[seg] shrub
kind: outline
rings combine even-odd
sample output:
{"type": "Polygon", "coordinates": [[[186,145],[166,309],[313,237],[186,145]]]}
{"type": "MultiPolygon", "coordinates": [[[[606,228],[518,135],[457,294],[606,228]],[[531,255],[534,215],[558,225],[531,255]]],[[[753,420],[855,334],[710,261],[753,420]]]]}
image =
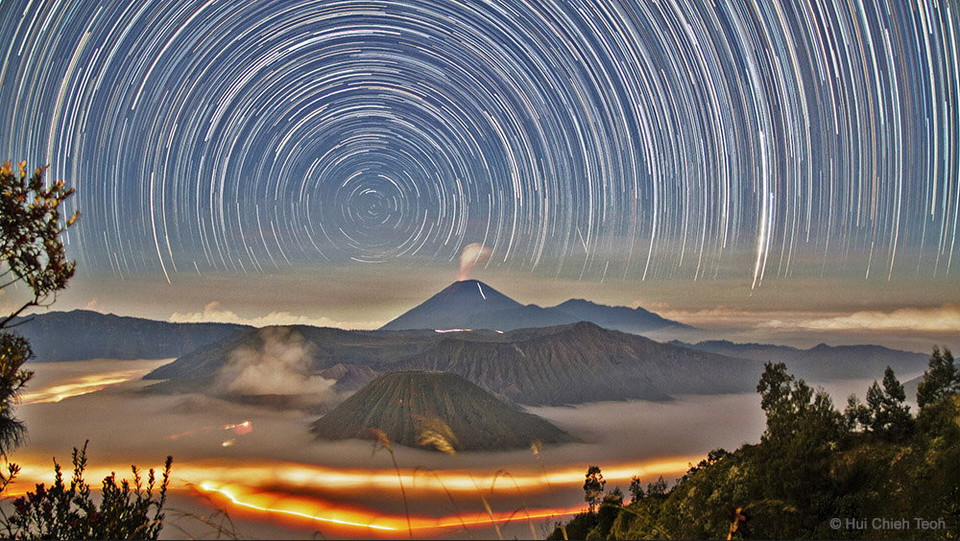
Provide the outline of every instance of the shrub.
{"type": "MultiPolygon", "coordinates": [[[[154,469],[149,469],[145,485],[140,470],[132,465],[133,483],[125,479],[118,481],[114,472],[103,480],[99,506],[92,498],[90,485],[82,478],[87,463],[86,443],[82,449],[73,448],[73,475],[68,485],[64,481],[61,467],[54,459],[55,481],[49,488],[42,484],[36,485],[36,490],[14,500],[14,515],[0,517],[0,525],[5,537],[12,539],[157,539],[162,528],[172,457],[167,457],[159,485],[154,469]]],[[[9,477],[3,478],[8,482],[17,472],[11,468],[9,477]]]]}

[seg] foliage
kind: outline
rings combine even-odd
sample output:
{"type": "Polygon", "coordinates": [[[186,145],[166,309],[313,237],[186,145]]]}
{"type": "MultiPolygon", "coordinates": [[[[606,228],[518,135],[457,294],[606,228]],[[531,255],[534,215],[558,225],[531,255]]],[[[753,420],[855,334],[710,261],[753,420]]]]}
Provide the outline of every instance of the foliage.
{"type": "Polygon", "coordinates": [[[892,369],[888,366],[885,371],[881,386],[875,380],[868,390],[866,396],[866,405],[861,405],[854,395],[848,402],[848,409],[843,416],[847,419],[855,419],[860,428],[890,441],[902,441],[910,435],[914,428],[914,420],[910,413],[910,408],[904,403],[906,398],[904,387],[897,379],[892,369]]]}
{"type": "Polygon", "coordinates": [[[609,493],[604,495],[597,511],[597,523],[588,533],[586,540],[601,539],[606,539],[615,521],[620,514],[623,503],[623,493],[619,488],[615,488],[609,493]]]}
{"type": "Polygon", "coordinates": [[[577,515],[566,530],[576,522],[578,533],[589,524],[588,539],[845,538],[875,538],[880,537],[957,539],[960,535],[960,409],[952,357],[935,350],[925,377],[927,397],[917,423],[904,403],[905,391],[891,370],[886,370],[882,381],[871,385],[866,405],[852,396],[844,415],[836,411],[828,395],[791,376],[783,365],[768,363],[758,387],[768,424],[759,444],[745,445],[730,454],[719,448],[685,474],[671,490],[661,483],[649,486],[644,497],[636,497],[627,505],[608,507],[620,510],[607,531],[599,513],[577,515]],[[944,521],[941,529],[887,529],[831,527],[831,518],[914,517],[944,521]]]}
{"type": "MultiPolygon", "coordinates": [[[[13,500],[13,514],[9,516],[0,509],[0,536],[11,539],[157,539],[162,528],[172,458],[168,456],[159,481],[154,470],[149,469],[145,482],[138,467],[132,465],[133,481],[118,480],[113,473],[102,481],[99,504],[92,498],[92,489],[83,476],[87,461],[85,444],[82,450],[73,449],[73,474],[69,484],[64,482],[61,466],[54,460],[55,481],[50,487],[38,483],[34,491],[13,500]]],[[[18,165],[17,174],[7,161],[0,168],[0,290],[19,284],[29,290],[28,299],[18,308],[0,320],[0,329],[5,328],[28,307],[49,306],[74,274],[76,263],[67,260],[61,234],[74,225],[79,215],[75,213],[65,221],[61,220],[62,204],[75,192],[60,181],[48,184],[43,179],[45,168],[38,168],[28,177],[25,162],[18,165]]],[[[8,332],[0,332],[0,456],[6,459],[10,450],[22,442],[25,430],[23,423],[14,417],[13,412],[20,391],[33,374],[21,367],[34,356],[28,340],[8,332]]],[[[0,473],[0,495],[4,492],[20,471],[16,464],[6,463],[6,473],[0,473]]]]}
{"type": "Polygon", "coordinates": [[[20,391],[31,378],[33,373],[22,368],[23,364],[34,356],[27,340],[17,335],[0,332],[0,456],[6,458],[11,449],[18,446],[22,443],[25,432],[25,425],[14,416],[14,407],[18,401],[20,391]]]}
{"type": "Polygon", "coordinates": [[[67,260],[61,234],[75,223],[79,215],[75,213],[64,223],[61,219],[62,204],[75,192],[59,180],[50,184],[44,183],[45,168],[37,168],[31,176],[27,175],[25,162],[18,164],[19,171],[16,175],[8,161],[0,169],[0,263],[3,269],[0,278],[7,281],[0,285],[0,290],[20,282],[24,284],[31,290],[31,298],[15,311],[0,322],[0,328],[5,326],[28,307],[45,305],[56,292],[65,288],[68,281],[74,274],[75,262],[67,260]]]}
{"type": "Polygon", "coordinates": [[[860,402],[856,395],[851,395],[848,399],[847,406],[843,414],[845,429],[851,432],[865,432],[889,441],[903,441],[913,433],[915,421],[910,412],[910,407],[905,404],[906,396],[904,388],[895,375],[893,370],[888,366],[885,371],[882,384],[875,381],[868,389],[866,395],[866,404],[860,402]]]}
{"type": "Polygon", "coordinates": [[[668,492],[668,486],[665,480],[661,474],[656,482],[647,485],[647,497],[663,497],[667,496],[668,492]]]}
{"type": "Polygon", "coordinates": [[[114,473],[103,480],[99,506],[93,499],[90,487],[83,477],[87,462],[85,444],[83,450],[74,448],[72,457],[73,475],[68,485],[64,481],[61,466],[54,460],[55,481],[49,488],[42,484],[36,485],[36,490],[13,501],[14,514],[0,521],[7,539],[157,539],[162,528],[172,457],[168,457],[158,485],[155,470],[149,469],[145,485],[140,470],[132,465],[133,484],[125,479],[118,482],[114,473]]]}
{"type": "Polygon", "coordinates": [[[575,515],[570,521],[565,524],[557,523],[553,532],[546,538],[549,540],[586,540],[591,531],[597,526],[597,514],[588,512],[575,515]]]}
{"type": "Polygon", "coordinates": [[[585,494],[584,499],[588,504],[590,513],[594,512],[597,505],[601,502],[606,481],[604,479],[600,468],[595,465],[590,465],[585,475],[585,480],[583,488],[585,494]]]}
{"type": "MultiPolygon", "coordinates": [[[[48,185],[43,181],[44,168],[39,168],[28,177],[25,162],[19,164],[16,174],[8,161],[0,167],[0,291],[20,283],[30,289],[30,298],[12,313],[0,319],[0,329],[7,327],[11,321],[29,307],[47,304],[56,291],[63,289],[74,273],[75,262],[67,261],[60,235],[75,223],[79,214],[74,214],[64,223],[61,219],[61,204],[74,193],[61,180],[48,185]]],[[[26,427],[12,414],[19,392],[33,374],[20,367],[34,356],[28,342],[19,336],[0,331],[0,456],[6,457],[11,449],[22,443],[26,427]]]]}
{"type": "Polygon", "coordinates": [[[644,497],[644,491],[639,476],[633,476],[630,483],[629,487],[629,491],[632,497],[632,501],[634,502],[638,501],[644,497]]]}
{"type": "Polygon", "coordinates": [[[950,350],[946,348],[942,351],[935,346],[929,362],[929,367],[918,386],[917,396],[918,406],[922,409],[929,405],[934,403],[946,396],[956,394],[960,389],[960,375],[956,368],[954,359],[950,350]]]}

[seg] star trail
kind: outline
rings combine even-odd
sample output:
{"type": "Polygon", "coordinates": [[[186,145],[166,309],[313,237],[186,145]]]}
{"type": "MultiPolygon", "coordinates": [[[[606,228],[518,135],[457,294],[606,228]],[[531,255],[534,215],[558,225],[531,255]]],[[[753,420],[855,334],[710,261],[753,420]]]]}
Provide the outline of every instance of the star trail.
{"type": "Polygon", "coordinates": [[[957,276],[960,216],[960,6],[956,1],[602,0],[514,0],[130,1],[2,0],[0,21],[8,38],[0,48],[0,156],[51,166],[50,177],[65,179],[78,190],[70,205],[83,213],[80,226],[70,231],[69,248],[82,266],[122,277],[146,272],[171,282],[183,273],[231,272],[256,273],[313,263],[454,262],[466,245],[478,242],[493,249],[487,267],[596,280],[741,276],[759,288],[765,278],[830,274],[840,268],[867,278],[957,276]]]}

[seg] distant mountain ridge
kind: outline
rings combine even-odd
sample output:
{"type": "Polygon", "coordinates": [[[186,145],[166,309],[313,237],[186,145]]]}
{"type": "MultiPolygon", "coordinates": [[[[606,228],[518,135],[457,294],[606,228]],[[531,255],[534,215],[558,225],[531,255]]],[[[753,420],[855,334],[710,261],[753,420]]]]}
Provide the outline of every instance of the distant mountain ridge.
{"type": "Polygon", "coordinates": [[[211,392],[211,385],[235,359],[295,348],[304,355],[304,376],[337,379],[337,390],[353,391],[380,374],[399,371],[444,371],[456,373],[500,397],[518,403],[532,405],[558,405],[607,400],[642,399],[662,400],[681,394],[738,392],[751,390],[760,374],[761,363],[725,357],[659,343],[637,335],[603,329],[592,323],[582,322],[564,326],[524,329],[500,333],[489,331],[442,333],[427,330],[407,331],[348,331],[296,326],[258,329],[226,341],[196,350],[148,374],[145,379],[164,380],[151,388],[163,392],[211,392]]]}
{"type": "Polygon", "coordinates": [[[714,394],[751,391],[763,369],[761,363],[663,344],[637,335],[604,329],[590,322],[580,322],[575,324],[546,328],[511,331],[493,338],[465,333],[448,337],[432,347],[384,368],[388,370],[430,370],[456,373],[488,390],[518,403],[537,406],[548,405],[554,406],[599,401],[636,399],[663,400],[682,394],[714,394]]]}
{"type": "Polygon", "coordinates": [[[784,362],[793,375],[813,381],[822,381],[871,377],[882,378],[885,367],[890,365],[899,376],[925,370],[930,355],[893,349],[876,345],[864,345],[830,346],[822,343],[809,349],[803,349],[786,346],[752,343],[736,343],[724,340],[714,340],[690,344],[678,341],[668,342],[674,345],[717,354],[759,361],[784,362]]]}
{"type": "Polygon", "coordinates": [[[541,307],[537,305],[524,305],[510,298],[484,283],[476,280],[466,280],[453,283],[419,305],[411,309],[383,326],[380,330],[426,329],[494,329],[506,331],[524,328],[549,327],[587,321],[614,330],[637,333],[668,329],[692,329],[687,325],[667,319],[642,308],[633,309],[621,306],[608,306],[581,299],[572,299],[553,307],[541,307]]]}
{"type": "Polygon", "coordinates": [[[553,443],[571,439],[561,430],[543,419],[509,406],[478,386],[455,374],[438,372],[401,371],[380,376],[312,424],[312,432],[321,439],[371,439],[371,429],[381,430],[395,444],[437,450],[430,442],[449,445],[452,451],[493,450],[527,447],[533,442],[553,443]]]}
{"type": "Polygon", "coordinates": [[[226,340],[249,331],[254,328],[242,325],[215,323],[175,323],[101,313],[87,310],[74,310],[67,312],[52,312],[30,315],[15,319],[9,331],[25,337],[30,343],[36,357],[35,362],[59,362],[102,358],[111,359],[158,359],[179,357],[199,348],[226,340]]]}

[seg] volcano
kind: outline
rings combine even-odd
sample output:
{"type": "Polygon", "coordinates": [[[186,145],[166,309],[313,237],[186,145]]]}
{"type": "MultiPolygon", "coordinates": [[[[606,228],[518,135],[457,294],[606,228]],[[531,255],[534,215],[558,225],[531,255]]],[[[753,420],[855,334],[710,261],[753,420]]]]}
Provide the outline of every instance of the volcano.
{"type": "Polygon", "coordinates": [[[449,329],[487,329],[506,330],[564,325],[585,321],[610,329],[634,333],[664,330],[686,330],[692,327],[662,317],[641,307],[633,309],[621,306],[607,306],[580,299],[572,299],[553,307],[542,307],[534,304],[523,305],[484,283],[474,279],[455,282],[419,305],[386,324],[380,330],[449,329]]]}
{"type": "Polygon", "coordinates": [[[478,318],[503,312],[523,311],[524,306],[489,286],[477,280],[462,280],[451,284],[424,302],[385,325],[381,330],[432,329],[474,328],[474,323],[478,318]]]}
{"type": "Polygon", "coordinates": [[[370,439],[373,429],[383,431],[392,443],[413,447],[424,446],[431,449],[462,451],[508,449],[528,446],[535,441],[547,443],[564,441],[570,439],[563,431],[541,418],[515,408],[460,376],[452,373],[421,371],[400,371],[380,376],[314,423],[311,429],[319,439],[370,439]]]}

